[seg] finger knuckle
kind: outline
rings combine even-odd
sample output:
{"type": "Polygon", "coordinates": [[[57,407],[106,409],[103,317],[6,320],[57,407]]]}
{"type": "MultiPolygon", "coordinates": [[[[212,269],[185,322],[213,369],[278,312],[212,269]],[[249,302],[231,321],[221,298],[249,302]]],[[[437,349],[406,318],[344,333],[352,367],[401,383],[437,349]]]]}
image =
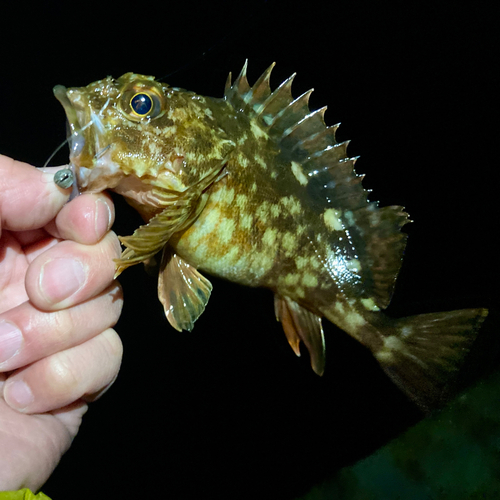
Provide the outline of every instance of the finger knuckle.
{"type": "Polygon", "coordinates": [[[109,327],[102,335],[102,344],[106,354],[107,358],[115,363],[117,362],[120,363],[122,358],[123,352],[123,345],[119,336],[115,330],[109,327]]]}
{"type": "Polygon", "coordinates": [[[60,352],[57,356],[53,356],[48,360],[47,375],[47,384],[55,394],[71,394],[79,387],[81,375],[77,367],[72,361],[71,357],[65,352],[60,352]]]}
{"type": "Polygon", "coordinates": [[[50,325],[50,330],[51,342],[55,344],[66,345],[71,333],[75,328],[75,322],[70,310],[64,309],[50,313],[46,318],[47,324],[50,325]]]}

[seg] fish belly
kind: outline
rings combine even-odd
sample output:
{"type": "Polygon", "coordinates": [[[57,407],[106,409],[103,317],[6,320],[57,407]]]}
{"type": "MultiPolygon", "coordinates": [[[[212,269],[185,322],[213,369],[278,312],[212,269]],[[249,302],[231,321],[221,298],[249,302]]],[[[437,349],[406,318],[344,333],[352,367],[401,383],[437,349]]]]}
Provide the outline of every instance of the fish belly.
{"type": "Polygon", "coordinates": [[[279,247],[271,241],[263,242],[263,232],[259,229],[255,214],[250,211],[249,195],[240,195],[229,183],[221,182],[213,187],[207,203],[197,220],[184,232],[173,239],[173,245],[178,254],[195,267],[210,274],[249,286],[264,286],[265,276],[271,272],[275,266],[279,247]]]}

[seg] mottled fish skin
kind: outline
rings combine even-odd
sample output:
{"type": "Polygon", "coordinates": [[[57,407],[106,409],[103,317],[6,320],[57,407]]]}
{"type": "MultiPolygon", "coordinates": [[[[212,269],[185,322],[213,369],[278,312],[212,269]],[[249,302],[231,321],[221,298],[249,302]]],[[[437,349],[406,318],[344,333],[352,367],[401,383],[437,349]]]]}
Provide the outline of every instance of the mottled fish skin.
{"type": "Polygon", "coordinates": [[[390,301],[406,243],[406,235],[399,230],[409,219],[401,206],[382,207],[369,200],[354,167],[355,159],[346,155],[347,142],[338,143],[334,137],[337,126],[327,127],[323,118],[325,107],[312,113],[308,106],[310,91],[295,99],[291,95],[292,76],[272,92],[269,79],[273,65],[250,88],[245,66],[234,84],[229,77],[223,98],[205,97],[155,81],[153,77],[128,73],[116,80],[110,77],[82,88],[67,89],[58,86],[54,92],[65,108],[73,135],[70,159],[77,172],[80,190],[94,192],[111,189],[122,195],[149,221],[132,235],[121,239],[126,249],[117,264],[117,274],[130,265],[146,261],[163,249],[158,292],[169,322],[178,330],[191,329],[208,301],[212,285],[197,270],[250,286],[268,287],[275,292],[275,312],[295,353],[300,354],[299,342],[303,340],[310,352],[313,369],[320,374],[324,371],[324,344],[321,318],[325,316],[370,349],[386,372],[408,395],[424,407],[434,406],[439,398],[442,385],[459,366],[487,312],[483,309],[471,309],[392,320],[380,312],[390,301]]]}

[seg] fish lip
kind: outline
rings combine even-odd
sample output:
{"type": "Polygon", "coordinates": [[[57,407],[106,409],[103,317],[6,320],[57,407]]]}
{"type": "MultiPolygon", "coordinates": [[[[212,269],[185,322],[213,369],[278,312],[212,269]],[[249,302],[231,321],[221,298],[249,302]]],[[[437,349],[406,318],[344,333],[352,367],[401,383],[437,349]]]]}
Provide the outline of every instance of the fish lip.
{"type": "Polygon", "coordinates": [[[56,85],[53,89],[54,96],[56,97],[63,107],[66,114],[67,119],[70,126],[71,132],[80,130],[80,125],[76,115],[76,111],[70,100],[69,100],[67,88],[62,85],[56,85]]]}
{"type": "Polygon", "coordinates": [[[85,141],[83,133],[86,127],[85,124],[85,106],[81,99],[81,92],[75,89],[68,89],[61,85],[56,85],[53,90],[55,96],[62,105],[66,114],[67,122],[67,140],[70,148],[69,161],[69,166],[74,175],[74,182],[70,200],[74,198],[84,190],[86,173],[87,169],[81,166],[81,154],[85,145],[85,141]]]}
{"type": "Polygon", "coordinates": [[[85,140],[83,134],[82,122],[84,118],[84,108],[81,104],[78,106],[75,99],[70,99],[69,95],[76,91],[72,89],[68,90],[67,88],[61,85],[56,85],[53,90],[55,96],[63,107],[66,115],[69,130],[67,138],[70,146],[70,161],[72,162],[79,156],[85,145],[85,140]]]}

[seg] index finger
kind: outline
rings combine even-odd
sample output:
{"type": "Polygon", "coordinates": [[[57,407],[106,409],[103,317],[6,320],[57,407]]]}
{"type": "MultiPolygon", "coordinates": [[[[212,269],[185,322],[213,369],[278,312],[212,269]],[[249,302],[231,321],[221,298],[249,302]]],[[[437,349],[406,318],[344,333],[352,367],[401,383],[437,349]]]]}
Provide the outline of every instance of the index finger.
{"type": "Polygon", "coordinates": [[[58,169],[49,168],[42,171],[28,164],[14,160],[0,154],[0,228],[16,231],[22,231],[40,228],[44,226],[55,217],[68,199],[70,193],[68,189],[64,190],[57,186],[53,180],[54,174],[58,169]]]}

